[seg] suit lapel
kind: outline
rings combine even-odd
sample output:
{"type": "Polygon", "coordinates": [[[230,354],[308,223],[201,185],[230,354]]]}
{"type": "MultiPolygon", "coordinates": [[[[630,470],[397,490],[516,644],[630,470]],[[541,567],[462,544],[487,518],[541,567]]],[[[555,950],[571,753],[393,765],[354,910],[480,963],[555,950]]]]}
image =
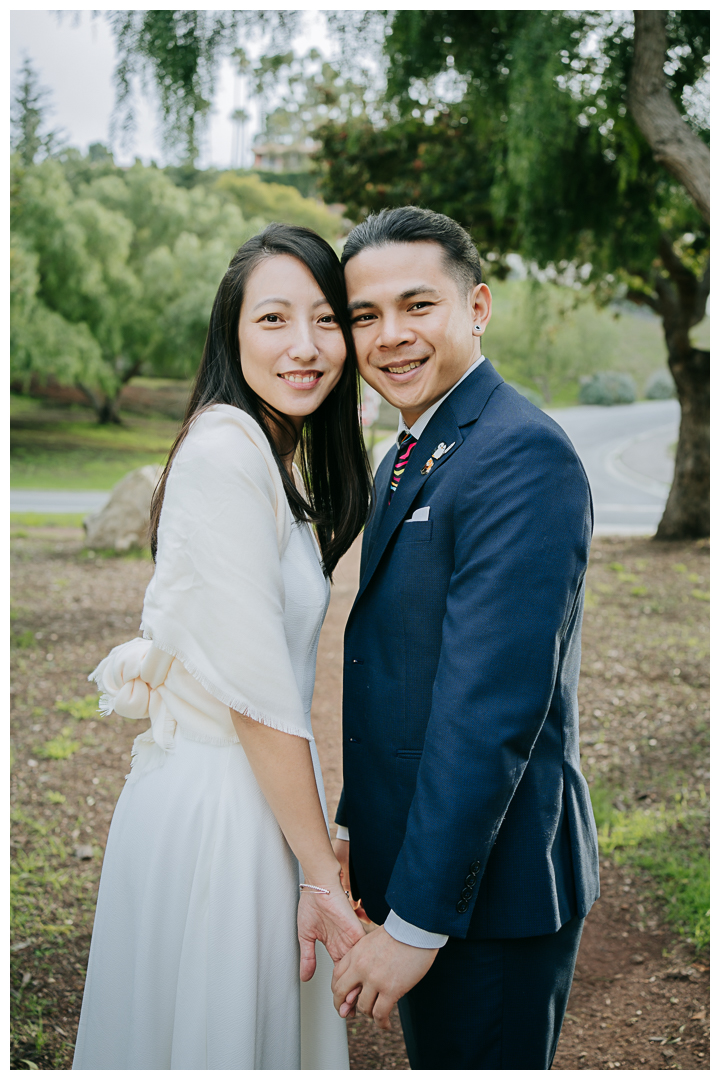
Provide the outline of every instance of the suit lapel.
{"type": "Polygon", "coordinates": [[[366,564],[374,543],[387,506],[388,492],[396,451],[395,446],[384,457],[377,471],[374,480],[371,511],[363,536],[360,576],[362,581],[366,564]]]}
{"type": "Polygon", "coordinates": [[[394,461],[393,455],[382,486],[378,483],[376,487],[377,504],[376,509],[377,523],[370,537],[359,588],[358,597],[362,594],[394,532],[405,519],[408,509],[430,474],[423,475],[421,470],[440,442],[445,442],[450,449],[440,458],[436,460],[431,472],[435,472],[448,460],[463,441],[463,437],[452,412],[441,407],[433,417],[414,448],[389,506],[382,512],[381,500],[387,499],[390,475],[394,461]]]}
{"type": "Polygon", "coordinates": [[[435,474],[447,462],[463,441],[462,429],[479,418],[491,394],[503,381],[487,358],[446,400],[432,418],[413,451],[390,505],[386,505],[391,474],[394,462],[394,454],[388,454],[377,474],[375,488],[375,509],[369,526],[370,532],[363,544],[360,584],[355,604],[366,588],[388,544],[396,530],[405,519],[409,508],[429,475],[435,474]],[[421,470],[440,442],[445,442],[450,449],[436,461],[430,473],[423,475],[421,470]]]}

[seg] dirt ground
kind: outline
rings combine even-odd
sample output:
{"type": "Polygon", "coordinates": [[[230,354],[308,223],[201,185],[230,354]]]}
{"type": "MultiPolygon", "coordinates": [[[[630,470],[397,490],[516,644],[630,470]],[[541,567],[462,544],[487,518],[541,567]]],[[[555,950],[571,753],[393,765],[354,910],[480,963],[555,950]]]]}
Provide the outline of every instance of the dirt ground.
{"type": "MultiPolygon", "coordinates": [[[[128,768],[132,739],[148,725],[96,714],[87,675],[110,648],[137,633],[144,590],[153,572],[147,559],[106,558],[84,552],[79,530],[17,530],[13,541],[12,800],[17,915],[12,943],[13,1069],[62,1069],[70,1067],[103,849],[113,809],[128,768]]],[[[706,628],[707,551],[695,545],[658,545],[637,539],[596,541],[589,575],[590,595],[585,627],[581,717],[584,768],[590,778],[608,783],[638,751],[635,799],[661,798],[669,759],[701,786],[708,777],[696,734],[684,721],[707,716],[707,676],[702,644],[706,628]],[[669,628],[683,623],[696,635],[674,641],[666,663],[660,663],[669,628]],[[620,621],[607,622],[612,603],[620,621]]],[[[708,1069],[709,970],[706,956],[671,934],[646,879],[603,859],[601,899],[588,918],[554,1069],[708,1069]]],[[[341,786],[340,719],[342,631],[356,589],[358,554],[355,548],[338,568],[330,610],[320,640],[313,718],[332,817],[341,786]]],[[[348,1022],[352,1069],[409,1069],[396,1013],[393,1033],[380,1032],[363,1016],[348,1022]]]]}

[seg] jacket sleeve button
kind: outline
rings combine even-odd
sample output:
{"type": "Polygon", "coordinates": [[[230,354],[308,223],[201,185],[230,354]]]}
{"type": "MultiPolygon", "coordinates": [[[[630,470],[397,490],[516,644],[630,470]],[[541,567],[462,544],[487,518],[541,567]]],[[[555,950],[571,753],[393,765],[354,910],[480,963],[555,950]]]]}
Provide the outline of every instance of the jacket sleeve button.
{"type": "Polygon", "coordinates": [[[470,869],[471,873],[475,875],[479,874],[481,867],[480,861],[475,861],[471,864],[470,869]]]}
{"type": "Polygon", "coordinates": [[[476,882],[476,876],[470,873],[465,880],[465,885],[473,889],[476,882]]]}
{"type": "Polygon", "coordinates": [[[465,887],[461,893],[461,898],[466,901],[471,899],[473,890],[469,887],[465,887]]]}
{"type": "Polygon", "coordinates": [[[468,910],[468,904],[466,900],[461,900],[456,904],[456,909],[458,913],[463,914],[468,910]]]}

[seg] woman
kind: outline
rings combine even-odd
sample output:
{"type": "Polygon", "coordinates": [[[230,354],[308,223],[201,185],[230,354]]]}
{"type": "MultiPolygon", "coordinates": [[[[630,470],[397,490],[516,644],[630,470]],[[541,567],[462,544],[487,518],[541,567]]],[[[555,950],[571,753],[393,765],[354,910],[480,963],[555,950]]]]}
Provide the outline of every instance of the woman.
{"type": "Polygon", "coordinates": [[[131,771],[113,817],[104,862],[74,1063],[78,1069],[249,1069],[348,1068],[345,1024],[334,1011],[330,986],[332,963],[321,945],[315,969],[313,938],[323,939],[333,960],[342,956],[364,933],[343,888],[327,830],[322,783],[310,719],[318,637],[328,603],[330,574],[365,522],[371,479],[359,427],[356,372],[342,273],[333,248],[308,229],[274,224],[242,246],[231,262],[214,302],[205,350],[188,411],[153,500],[151,530],[156,570],[145,596],[142,637],[112,650],[93,675],[104,694],[100,706],[128,717],[150,717],[151,728],[136,739],[131,771]],[[298,926],[304,940],[299,974],[298,926]]]}

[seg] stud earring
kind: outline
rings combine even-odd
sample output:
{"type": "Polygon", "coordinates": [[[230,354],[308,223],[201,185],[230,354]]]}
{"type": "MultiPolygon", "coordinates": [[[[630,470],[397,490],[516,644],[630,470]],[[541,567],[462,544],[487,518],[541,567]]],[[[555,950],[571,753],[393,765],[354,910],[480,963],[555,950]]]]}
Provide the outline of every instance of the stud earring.
{"type": "Polygon", "coordinates": [[[475,325],[474,329],[479,332],[481,331],[481,329],[480,325],[475,325]]]}

